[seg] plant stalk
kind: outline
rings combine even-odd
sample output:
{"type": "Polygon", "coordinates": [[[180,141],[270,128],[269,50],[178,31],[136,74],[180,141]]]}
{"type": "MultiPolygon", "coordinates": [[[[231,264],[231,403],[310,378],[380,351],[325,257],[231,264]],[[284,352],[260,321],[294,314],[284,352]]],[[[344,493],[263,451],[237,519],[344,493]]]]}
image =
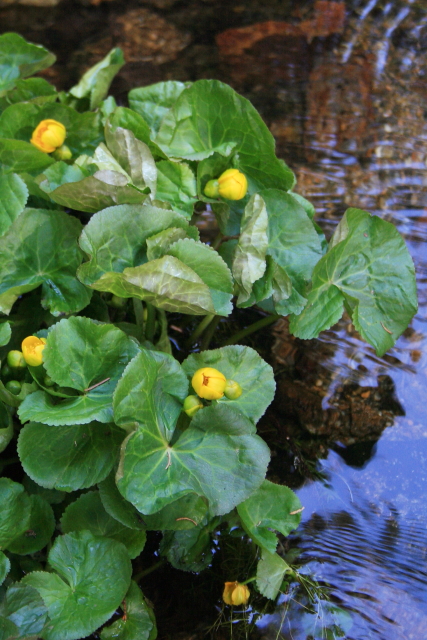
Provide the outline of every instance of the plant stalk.
{"type": "Polygon", "coordinates": [[[269,315],[250,325],[244,329],[238,332],[225,341],[221,346],[225,346],[234,344],[240,340],[263,328],[272,324],[278,320],[281,316],[274,314],[269,315]]]}
{"type": "Polygon", "coordinates": [[[144,340],[144,312],[143,305],[141,300],[137,298],[133,298],[133,305],[137,327],[139,328],[139,338],[141,342],[144,340]]]}
{"type": "Polygon", "coordinates": [[[145,335],[146,339],[153,343],[155,330],[155,326],[156,312],[155,308],[151,303],[146,303],[147,311],[147,315],[145,335]]]}
{"type": "Polygon", "coordinates": [[[212,320],[203,334],[200,347],[200,352],[208,349],[213,336],[221,319],[220,316],[215,316],[212,320]]]}
{"type": "Polygon", "coordinates": [[[201,321],[190,336],[185,345],[188,350],[192,345],[193,345],[215,317],[215,314],[207,314],[201,321]]]}
{"type": "Polygon", "coordinates": [[[166,559],[161,559],[150,567],[138,573],[134,576],[133,575],[133,580],[138,583],[141,579],[158,569],[166,563],[166,559]]]}

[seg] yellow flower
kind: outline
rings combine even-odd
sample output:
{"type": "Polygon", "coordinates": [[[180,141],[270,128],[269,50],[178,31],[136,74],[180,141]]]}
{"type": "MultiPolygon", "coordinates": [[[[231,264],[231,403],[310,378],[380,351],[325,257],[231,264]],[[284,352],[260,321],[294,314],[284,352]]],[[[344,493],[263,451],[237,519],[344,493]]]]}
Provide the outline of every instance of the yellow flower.
{"type": "Polygon", "coordinates": [[[237,169],[228,169],[222,173],[220,177],[216,180],[209,180],[204,187],[204,195],[210,198],[216,198],[219,196],[231,200],[240,200],[246,195],[248,186],[247,180],[245,175],[237,169]]]}
{"type": "Polygon", "coordinates": [[[219,195],[224,198],[231,200],[240,200],[246,195],[248,186],[246,176],[237,169],[229,169],[222,173],[218,180],[219,188],[218,186],[219,195]]]}
{"type": "Polygon", "coordinates": [[[193,376],[192,383],[193,388],[199,397],[209,400],[215,400],[220,398],[224,395],[224,391],[226,386],[226,379],[224,375],[216,369],[207,367],[197,370],[193,376]]]}
{"type": "Polygon", "coordinates": [[[53,119],[47,119],[41,121],[33,132],[30,142],[40,150],[44,152],[49,153],[62,146],[66,137],[66,130],[63,124],[53,119]]]}
{"type": "Polygon", "coordinates": [[[223,594],[223,600],[225,604],[238,606],[243,604],[246,605],[249,599],[250,595],[249,587],[236,581],[234,582],[225,582],[223,594]]]}
{"type": "Polygon", "coordinates": [[[42,353],[44,348],[46,344],[46,338],[39,338],[35,336],[29,336],[23,340],[21,348],[23,353],[24,358],[27,364],[31,366],[38,366],[42,364],[43,358],[42,353]]]}

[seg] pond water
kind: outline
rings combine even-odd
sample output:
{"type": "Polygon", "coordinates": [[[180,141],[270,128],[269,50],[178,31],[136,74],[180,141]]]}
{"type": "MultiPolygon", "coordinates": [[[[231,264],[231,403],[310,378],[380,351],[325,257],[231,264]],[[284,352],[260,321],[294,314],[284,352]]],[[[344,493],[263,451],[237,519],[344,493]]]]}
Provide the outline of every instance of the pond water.
{"type": "MultiPolygon", "coordinates": [[[[264,0],[261,7],[255,0],[243,3],[159,0],[151,2],[60,3],[56,8],[23,7],[0,2],[0,31],[15,30],[32,40],[43,43],[58,54],[59,64],[50,76],[60,89],[71,85],[88,53],[96,61],[114,44],[121,44],[131,62],[112,87],[115,94],[122,97],[129,88],[165,79],[220,78],[253,101],[277,139],[278,154],[297,172],[299,191],[315,204],[318,221],[330,235],[348,205],[364,208],[395,224],[407,241],[416,266],[419,289],[419,313],[393,349],[381,359],[358,337],[346,319],[316,340],[305,344],[278,333],[276,355],[279,368],[295,372],[303,389],[321,388],[321,405],[309,429],[322,445],[323,457],[317,461],[315,478],[306,479],[297,491],[304,507],[301,527],[291,540],[291,546],[300,549],[300,571],[327,588],[329,596],[311,604],[301,590],[292,589],[281,597],[276,611],[258,619],[257,637],[272,639],[427,640],[427,356],[426,339],[427,273],[427,8],[424,0],[354,0],[330,2],[264,0]],[[338,428],[323,421],[335,395],[348,385],[366,388],[338,428]],[[373,412],[367,409],[382,380],[392,380],[392,404],[386,420],[369,427],[373,412]],[[152,37],[141,42],[129,26],[144,23],[152,37]],[[356,431],[355,409],[363,423],[363,433],[356,431]]],[[[286,384],[282,386],[275,405],[287,407],[286,384]]]]}

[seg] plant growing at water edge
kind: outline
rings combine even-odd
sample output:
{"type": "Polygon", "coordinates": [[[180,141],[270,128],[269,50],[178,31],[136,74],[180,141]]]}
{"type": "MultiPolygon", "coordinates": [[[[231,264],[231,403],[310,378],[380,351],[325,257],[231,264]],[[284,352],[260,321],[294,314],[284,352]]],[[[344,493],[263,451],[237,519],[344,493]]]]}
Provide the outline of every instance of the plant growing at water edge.
{"type": "Polygon", "coordinates": [[[156,636],[155,618],[137,583],[142,570],[136,568],[149,531],[163,532],[159,553],[175,567],[200,572],[212,561],[211,540],[216,531],[240,527],[258,548],[256,576],[227,575],[227,603],[246,603],[249,592],[247,580],[265,597],[275,599],[291,569],[276,551],[279,533],[286,537],[299,524],[301,504],[291,489],[266,480],[270,452],[255,427],[274,397],[275,385],[272,369],[252,348],[231,344],[209,351],[209,340],[218,319],[229,316],[233,308],[259,307],[265,315],[256,328],[289,314],[292,333],[310,339],[339,320],[345,308],[362,336],[381,354],[393,345],[416,311],[414,268],[403,240],[392,225],[359,209],[348,209],[329,243],[315,222],[313,206],[295,192],[294,173],[275,155],[273,138],[252,105],[220,81],[166,82],[130,91],[128,109],[106,96],[112,79],[125,61],[117,48],[87,73],[71,91],[58,93],[45,79],[30,76],[53,63],[53,55],[13,34],[0,36],[0,274],[0,339],[2,364],[0,387],[0,448],[3,452],[0,483],[0,637],[6,639],[40,637],[46,640],[77,640],[101,629],[100,638],[147,639],[156,636]],[[170,314],[202,317],[182,361],[173,357],[168,332],[170,314]],[[211,246],[201,241],[192,213],[201,204],[213,210],[219,234],[211,246]],[[111,624],[110,619],[120,606],[124,615],[111,624]],[[206,348],[191,354],[194,343],[206,348]]]}

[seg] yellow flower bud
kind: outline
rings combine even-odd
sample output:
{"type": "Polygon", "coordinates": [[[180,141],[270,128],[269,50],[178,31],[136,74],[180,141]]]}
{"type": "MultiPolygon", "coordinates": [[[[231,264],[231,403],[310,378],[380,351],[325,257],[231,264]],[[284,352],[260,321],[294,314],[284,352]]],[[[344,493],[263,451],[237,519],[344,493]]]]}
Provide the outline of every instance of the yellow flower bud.
{"type": "Polygon", "coordinates": [[[62,146],[66,137],[66,130],[63,124],[53,119],[47,119],[41,121],[33,132],[30,142],[40,150],[44,152],[49,153],[62,146]]]}
{"type": "Polygon", "coordinates": [[[243,604],[246,605],[249,599],[250,595],[249,587],[236,581],[234,582],[225,582],[223,594],[223,600],[225,604],[238,606],[243,604]]]}
{"type": "Polygon", "coordinates": [[[240,200],[246,195],[248,186],[246,176],[237,169],[229,169],[222,173],[218,180],[219,188],[218,186],[219,195],[224,198],[231,200],[240,200]]]}
{"type": "Polygon", "coordinates": [[[226,386],[226,377],[220,372],[213,368],[206,367],[197,370],[193,376],[192,383],[193,388],[199,397],[209,400],[215,400],[221,398],[224,394],[224,390],[226,386]]]}
{"type": "Polygon", "coordinates": [[[185,398],[183,405],[183,411],[191,418],[198,410],[202,409],[204,405],[198,397],[193,395],[190,395],[185,398]]]}
{"type": "Polygon", "coordinates": [[[46,338],[39,338],[35,336],[29,336],[23,340],[21,348],[23,353],[24,358],[27,364],[31,366],[38,366],[42,364],[43,359],[42,352],[46,344],[46,338]]]}
{"type": "Polygon", "coordinates": [[[241,388],[240,384],[233,380],[227,380],[226,382],[226,386],[224,390],[224,395],[229,399],[233,400],[237,399],[241,396],[242,392],[242,388],[241,388]]]}

